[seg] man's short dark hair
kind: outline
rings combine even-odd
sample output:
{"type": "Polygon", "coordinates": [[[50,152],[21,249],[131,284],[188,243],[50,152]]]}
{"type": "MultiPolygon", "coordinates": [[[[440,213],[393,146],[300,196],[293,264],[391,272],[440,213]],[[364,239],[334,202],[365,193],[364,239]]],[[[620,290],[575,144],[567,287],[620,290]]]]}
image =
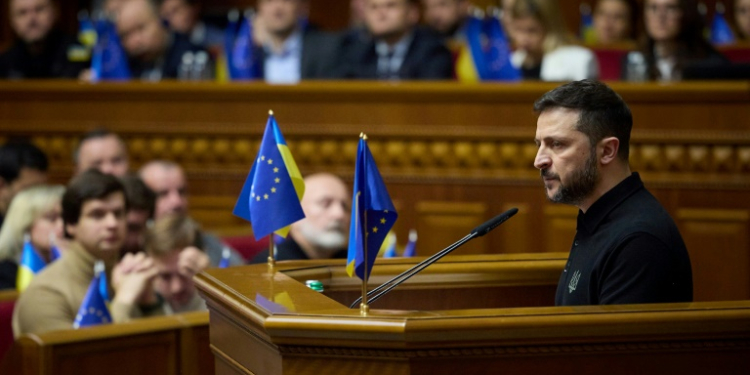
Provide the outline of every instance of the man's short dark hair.
{"type": "MultiPolygon", "coordinates": [[[[121,191],[125,196],[125,190],[118,178],[108,174],[105,174],[95,169],[90,169],[77,176],[70,182],[62,199],[62,215],[65,226],[72,224],[77,224],[80,218],[82,207],[86,201],[105,198],[111,194],[121,191]]],[[[127,197],[125,197],[125,208],[128,209],[128,204],[127,197]]],[[[66,230],[65,237],[70,237],[66,230]]]]}
{"type": "Polygon", "coordinates": [[[127,151],[127,146],[125,142],[118,134],[103,128],[98,128],[88,132],[83,135],[78,144],[74,153],[74,162],[77,166],[79,162],[80,152],[81,147],[84,143],[90,140],[107,138],[108,137],[116,137],[124,149],[127,151]]]}
{"type": "Polygon", "coordinates": [[[130,210],[137,210],[144,211],[148,213],[149,218],[153,218],[155,208],[156,194],[143,181],[140,177],[132,174],[125,175],[121,179],[130,210]]]}
{"type": "Polygon", "coordinates": [[[593,146],[604,138],[613,136],[619,139],[618,157],[627,162],[629,157],[629,143],[633,120],[631,112],[627,105],[619,95],[602,82],[587,79],[579,81],[574,81],[558,87],[546,93],[534,103],[534,110],[538,115],[545,111],[557,108],[565,108],[579,111],[580,115],[575,129],[586,135],[593,146]]]}
{"type": "Polygon", "coordinates": [[[45,172],[48,170],[48,159],[42,150],[30,143],[25,141],[11,141],[0,147],[0,176],[6,183],[10,183],[18,178],[23,168],[27,168],[45,172]]]}

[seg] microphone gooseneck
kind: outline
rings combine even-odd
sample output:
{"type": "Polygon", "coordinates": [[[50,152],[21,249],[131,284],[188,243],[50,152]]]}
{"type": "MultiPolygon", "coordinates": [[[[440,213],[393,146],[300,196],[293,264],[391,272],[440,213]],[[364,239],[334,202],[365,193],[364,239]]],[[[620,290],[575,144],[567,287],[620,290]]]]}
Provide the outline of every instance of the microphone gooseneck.
{"type": "MultiPolygon", "coordinates": [[[[367,293],[368,299],[368,303],[371,304],[394,288],[407,280],[462,245],[474,238],[483,236],[500,225],[518,212],[518,208],[512,208],[480,225],[474,229],[468,234],[453,244],[426,259],[372,290],[367,293]]],[[[355,308],[362,300],[361,296],[350,305],[350,308],[355,308]]]]}

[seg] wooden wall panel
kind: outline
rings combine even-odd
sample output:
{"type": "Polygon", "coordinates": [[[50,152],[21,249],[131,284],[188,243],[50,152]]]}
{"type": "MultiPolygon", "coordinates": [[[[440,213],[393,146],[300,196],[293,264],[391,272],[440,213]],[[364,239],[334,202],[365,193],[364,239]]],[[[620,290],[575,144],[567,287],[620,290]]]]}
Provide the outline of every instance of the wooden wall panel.
{"type": "Polygon", "coordinates": [[[690,254],[694,279],[694,297],[695,301],[750,299],[750,254],[747,250],[750,245],[749,241],[750,225],[750,212],[746,209],[701,209],[692,208],[677,210],[677,217],[683,237],[690,254]]]}
{"type": "Polygon", "coordinates": [[[546,246],[545,251],[550,252],[569,252],[576,232],[578,209],[574,207],[555,204],[544,207],[545,220],[544,221],[546,229],[546,246]]]}
{"type": "MultiPolygon", "coordinates": [[[[432,255],[470,233],[472,229],[484,222],[487,215],[487,207],[485,203],[465,202],[442,202],[418,201],[415,206],[418,217],[418,232],[422,234],[419,239],[419,256],[425,256],[432,255]]],[[[486,239],[481,237],[473,240],[460,248],[460,254],[485,254],[490,252],[486,239]]]]}

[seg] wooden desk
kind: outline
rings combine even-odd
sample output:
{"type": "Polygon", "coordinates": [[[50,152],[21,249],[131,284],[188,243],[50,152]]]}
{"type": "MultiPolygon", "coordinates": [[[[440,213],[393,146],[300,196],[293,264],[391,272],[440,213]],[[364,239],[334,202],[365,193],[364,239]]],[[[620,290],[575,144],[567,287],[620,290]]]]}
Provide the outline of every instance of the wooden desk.
{"type": "MultiPolygon", "coordinates": [[[[320,374],[324,373],[407,374],[439,374],[458,373],[481,374],[511,373],[526,374],[662,374],[745,373],[750,365],[750,301],[669,304],[567,307],[496,307],[499,301],[515,306],[523,302],[502,296],[504,288],[553,285],[565,261],[565,254],[458,257],[442,261],[404,284],[401,296],[386,302],[388,296],[372,305],[369,316],[361,316],[359,309],[347,309],[351,295],[343,298],[342,290],[357,289],[357,281],[344,276],[344,262],[280,263],[278,273],[269,273],[266,265],[208,270],[197,277],[198,287],[207,300],[211,316],[211,343],[216,359],[216,374],[320,374]],[[304,286],[303,281],[312,277],[323,282],[327,291],[321,294],[304,286]],[[470,308],[454,308],[463,305],[474,305],[470,308]]],[[[414,260],[395,260],[380,261],[374,270],[373,286],[414,264],[414,260]]]]}
{"type": "Polygon", "coordinates": [[[105,373],[109,375],[124,374],[153,375],[181,374],[186,375],[213,374],[214,364],[208,344],[208,314],[203,312],[171,316],[142,319],[127,323],[104,325],[83,329],[58,331],[35,335],[26,335],[19,337],[4,361],[3,374],[42,375],[92,375],[105,373]]]}
{"type": "MultiPolygon", "coordinates": [[[[369,133],[369,144],[400,215],[394,228],[402,245],[410,228],[419,230],[419,254],[428,255],[461,237],[476,225],[511,207],[519,207],[520,213],[489,237],[481,238],[461,249],[458,254],[568,252],[574,233],[576,209],[547,203],[533,161],[537,149],[532,141],[536,122],[531,103],[557,84],[535,83],[461,85],[456,83],[309,82],[293,86],[272,86],[259,83],[239,84],[185,83],[80,84],[68,82],[0,82],[0,134],[6,136],[30,136],[51,158],[53,180],[65,183],[72,172],[72,152],[82,132],[101,125],[122,134],[128,143],[134,167],[154,158],[172,159],[184,165],[189,175],[191,213],[206,228],[226,235],[249,234],[248,224],[230,214],[237,195],[255,157],[269,108],[273,110],[303,174],[330,170],[351,181],[359,132],[369,133]]],[[[693,261],[697,300],[750,299],[750,209],[745,202],[750,201],[750,82],[693,82],[673,84],[649,83],[638,84],[612,83],[612,87],[630,104],[635,120],[631,146],[631,165],[675,219],[685,239],[693,261]]]]}

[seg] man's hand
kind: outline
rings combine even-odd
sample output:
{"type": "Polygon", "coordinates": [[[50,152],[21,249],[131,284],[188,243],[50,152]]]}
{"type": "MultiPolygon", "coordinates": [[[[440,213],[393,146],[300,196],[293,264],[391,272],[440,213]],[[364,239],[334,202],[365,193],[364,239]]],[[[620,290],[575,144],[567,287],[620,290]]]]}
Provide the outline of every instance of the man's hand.
{"type": "Polygon", "coordinates": [[[152,281],[157,276],[158,271],[154,264],[153,260],[142,253],[135,254],[127,254],[113,270],[112,279],[115,296],[114,300],[126,304],[152,305],[156,303],[157,299],[152,286],[152,281]]]}
{"type": "Polygon", "coordinates": [[[180,252],[178,264],[180,273],[191,278],[198,273],[199,273],[208,267],[210,263],[209,257],[202,251],[195,247],[190,246],[184,249],[180,252]]]}

